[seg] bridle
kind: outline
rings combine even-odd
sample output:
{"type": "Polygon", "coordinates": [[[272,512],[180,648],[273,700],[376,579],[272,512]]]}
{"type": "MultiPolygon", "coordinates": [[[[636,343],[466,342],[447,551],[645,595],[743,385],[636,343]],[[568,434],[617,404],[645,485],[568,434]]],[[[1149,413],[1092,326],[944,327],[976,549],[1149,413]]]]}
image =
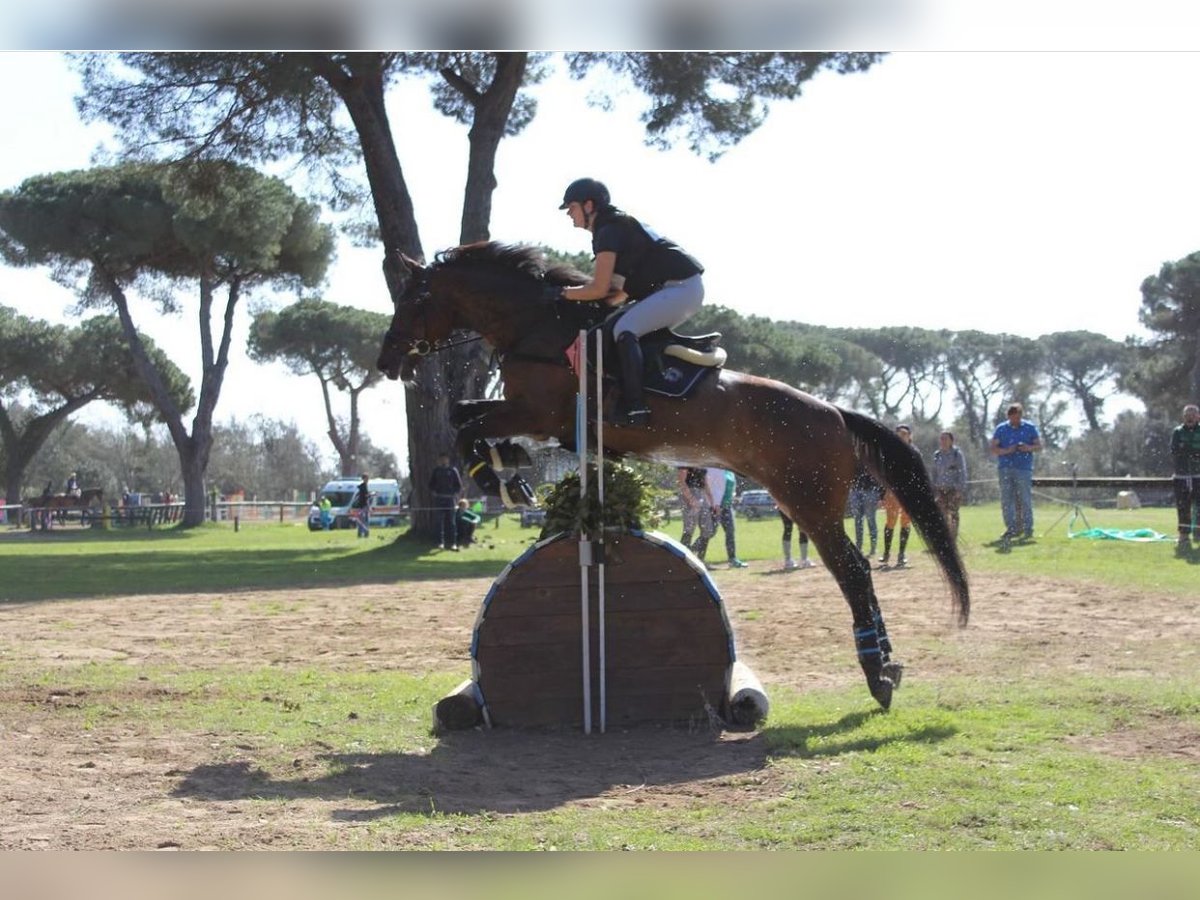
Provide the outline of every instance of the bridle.
{"type": "MultiPolygon", "coordinates": [[[[385,344],[394,344],[403,347],[407,344],[407,349],[401,352],[406,356],[423,357],[448,350],[454,347],[482,340],[480,335],[433,341],[424,338],[401,340],[395,333],[395,319],[383,337],[385,344]]],[[[418,315],[423,325],[427,324],[426,320],[425,305],[431,298],[430,279],[427,271],[423,270],[416,274],[416,294],[408,303],[412,304],[415,310],[414,321],[418,315]]]]}

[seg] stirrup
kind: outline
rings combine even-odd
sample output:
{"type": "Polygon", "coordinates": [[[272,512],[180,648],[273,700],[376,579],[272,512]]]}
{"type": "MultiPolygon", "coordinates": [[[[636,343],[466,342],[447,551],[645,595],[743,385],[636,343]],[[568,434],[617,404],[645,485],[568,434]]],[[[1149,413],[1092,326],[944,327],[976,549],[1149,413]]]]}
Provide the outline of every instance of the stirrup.
{"type": "Polygon", "coordinates": [[[624,428],[637,428],[646,427],[649,423],[650,414],[648,410],[638,410],[630,413],[620,413],[614,414],[612,418],[606,420],[607,424],[613,427],[624,428]]]}

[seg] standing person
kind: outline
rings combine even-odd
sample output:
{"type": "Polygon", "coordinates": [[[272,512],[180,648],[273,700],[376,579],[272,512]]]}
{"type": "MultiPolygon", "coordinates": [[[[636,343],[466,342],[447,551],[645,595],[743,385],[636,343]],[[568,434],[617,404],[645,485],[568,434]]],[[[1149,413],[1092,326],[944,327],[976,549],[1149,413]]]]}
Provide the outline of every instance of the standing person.
{"type": "Polygon", "coordinates": [[[854,524],[856,546],[860,553],[863,549],[864,531],[864,521],[869,533],[869,549],[866,554],[868,558],[873,557],[876,551],[878,532],[876,518],[876,510],[883,490],[881,486],[871,475],[864,465],[859,463],[856,468],[855,475],[851,485],[849,497],[849,508],[854,524]]]}
{"type": "Polygon", "coordinates": [[[1170,443],[1174,475],[1173,484],[1177,510],[1178,534],[1177,552],[1186,553],[1190,551],[1189,537],[1200,542],[1200,532],[1197,528],[1197,522],[1200,517],[1200,408],[1195,404],[1188,404],[1182,409],[1182,423],[1173,430],[1170,443]]]}
{"type": "Polygon", "coordinates": [[[681,543],[690,549],[704,563],[708,543],[714,532],[712,512],[716,505],[710,491],[705,469],[696,467],[683,467],[678,469],[678,481],[682,503],[683,521],[683,532],[681,536],[681,543]],[[693,544],[692,537],[694,531],[698,531],[698,536],[693,544]]]}
{"type": "Polygon", "coordinates": [[[1033,537],[1032,484],[1033,454],[1043,448],[1037,427],[1022,419],[1023,409],[1021,403],[1012,403],[1006,410],[1006,420],[996,428],[990,443],[990,453],[996,457],[1002,513],[1006,529],[1001,540],[1008,540],[1020,537],[1027,540],[1033,537]]]}
{"type": "Polygon", "coordinates": [[[438,461],[431,473],[428,485],[433,497],[433,505],[439,530],[439,549],[446,549],[448,543],[452,551],[459,551],[456,517],[457,502],[463,491],[461,475],[455,467],[451,466],[448,454],[443,453],[438,456],[438,461]]]}
{"type": "Polygon", "coordinates": [[[716,503],[713,513],[713,534],[719,524],[724,533],[726,551],[730,568],[744,568],[749,565],[737,557],[733,505],[736,488],[736,477],[732,471],[715,468],[707,468],[707,477],[709,494],[716,503]]]}
{"type": "Polygon", "coordinates": [[[566,211],[574,226],[591,232],[595,260],[592,280],[584,285],[563,288],[561,296],[568,301],[605,301],[615,305],[628,298],[628,310],[620,314],[612,329],[617,351],[621,391],[613,424],[625,427],[643,427],[650,417],[643,393],[643,356],[639,338],[653,330],[678,326],[697,312],[703,300],[702,265],[673,242],[613,205],[606,185],[592,178],[579,178],[567,186],[560,209],[566,211]]]}
{"type": "Polygon", "coordinates": [[[797,529],[798,533],[797,543],[800,557],[799,565],[793,559],[791,549],[791,539],[794,522],[780,509],[779,514],[781,518],[783,527],[782,540],[782,547],[784,558],[784,570],[791,570],[798,568],[811,568],[815,565],[809,558],[809,538],[806,532],[797,529]]]}
{"type": "Polygon", "coordinates": [[[352,501],[351,508],[356,511],[354,515],[357,529],[357,537],[362,538],[369,537],[370,500],[369,477],[365,472],[361,477],[361,481],[356,490],[355,495],[352,501]]]}
{"type": "Polygon", "coordinates": [[[323,530],[330,530],[332,523],[332,502],[328,496],[322,496],[318,505],[320,523],[323,530]]]}
{"type": "MultiPolygon", "coordinates": [[[[881,567],[886,568],[890,567],[890,553],[897,520],[900,526],[898,554],[896,564],[897,568],[907,567],[906,548],[911,532],[911,518],[892,490],[887,490],[883,498],[883,504],[885,511],[884,550],[880,560],[881,567]]],[[[899,424],[894,431],[903,441],[911,447],[911,427],[906,424],[899,424]]]]}
{"type": "Polygon", "coordinates": [[[952,539],[957,542],[960,516],[959,511],[965,496],[967,481],[967,467],[965,457],[960,448],[956,447],[953,432],[943,431],[939,437],[939,449],[934,452],[932,466],[932,482],[935,493],[935,500],[947,523],[952,539]]]}

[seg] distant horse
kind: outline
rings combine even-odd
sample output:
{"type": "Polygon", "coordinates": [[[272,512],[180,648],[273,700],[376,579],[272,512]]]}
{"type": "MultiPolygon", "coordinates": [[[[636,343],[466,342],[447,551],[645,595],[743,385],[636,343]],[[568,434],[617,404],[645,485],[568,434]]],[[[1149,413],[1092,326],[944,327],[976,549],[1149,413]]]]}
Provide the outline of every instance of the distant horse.
{"type": "MultiPolygon", "coordinates": [[[[969,582],[919,455],[879,421],[824,402],[780,382],[723,369],[709,369],[685,398],[672,399],[649,393],[650,422],[645,428],[604,427],[605,454],[635,456],[682,466],[714,466],[732,470],[765,486],[782,510],[811,538],[850,606],[857,655],[873,698],[886,710],[903,671],[891,658],[891,647],[873,587],[869,564],[846,534],[843,518],[849,487],[859,460],[898,497],[942,569],[961,626],[969,617],[969,582]]],[[[385,256],[384,271],[396,306],[377,365],[389,378],[410,381],[421,358],[450,345],[452,332],[460,328],[479,334],[499,352],[505,399],[462,401],[451,415],[458,430],[458,447],[473,477],[487,493],[513,499],[491,467],[513,465],[512,445],[492,446],[487,440],[522,435],[574,446],[577,379],[566,358],[583,322],[596,325],[611,311],[601,305],[555,300],[562,286],[587,281],[574,269],[548,267],[537,248],[486,243],[444,250],[428,268],[395,252],[385,256]]],[[[662,364],[652,350],[656,338],[674,339],[668,331],[644,337],[648,371],[662,364]]]]}
{"type": "MultiPolygon", "coordinates": [[[[44,517],[51,517],[60,524],[65,522],[67,511],[77,509],[85,511],[81,514],[81,522],[92,511],[97,510],[102,504],[103,491],[99,488],[89,488],[81,491],[78,496],[70,494],[46,494],[28,501],[29,508],[44,511],[44,517]]],[[[43,520],[42,524],[43,530],[47,523],[43,520]]]]}

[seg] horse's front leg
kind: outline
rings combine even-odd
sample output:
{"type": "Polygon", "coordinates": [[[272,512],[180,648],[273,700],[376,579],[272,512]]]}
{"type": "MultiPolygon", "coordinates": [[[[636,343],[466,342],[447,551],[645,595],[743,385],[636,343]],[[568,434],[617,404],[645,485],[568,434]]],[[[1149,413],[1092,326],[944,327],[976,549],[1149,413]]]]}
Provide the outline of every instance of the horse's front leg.
{"type": "Polygon", "coordinates": [[[494,445],[489,442],[489,438],[523,435],[546,437],[553,433],[545,410],[533,410],[521,404],[505,401],[489,401],[493,404],[487,412],[472,419],[460,427],[456,442],[458,452],[465,461],[467,471],[485,495],[499,497],[507,508],[536,504],[536,498],[530,485],[518,472],[503,483],[495,469],[530,467],[531,461],[523,448],[507,440],[494,445]]]}

